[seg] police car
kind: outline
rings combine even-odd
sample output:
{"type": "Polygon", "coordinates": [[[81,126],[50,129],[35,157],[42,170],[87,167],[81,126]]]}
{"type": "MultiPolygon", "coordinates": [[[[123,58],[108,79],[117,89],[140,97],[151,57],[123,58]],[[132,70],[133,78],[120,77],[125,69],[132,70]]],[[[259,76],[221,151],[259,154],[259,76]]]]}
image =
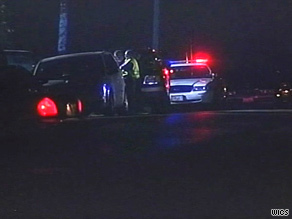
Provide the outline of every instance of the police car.
{"type": "Polygon", "coordinates": [[[182,61],[173,61],[169,62],[169,67],[167,70],[170,77],[170,103],[173,104],[203,103],[213,104],[222,103],[226,99],[227,89],[225,85],[224,80],[220,78],[215,75],[207,64],[208,59],[196,59],[191,61],[186,60],[182,61]]]}

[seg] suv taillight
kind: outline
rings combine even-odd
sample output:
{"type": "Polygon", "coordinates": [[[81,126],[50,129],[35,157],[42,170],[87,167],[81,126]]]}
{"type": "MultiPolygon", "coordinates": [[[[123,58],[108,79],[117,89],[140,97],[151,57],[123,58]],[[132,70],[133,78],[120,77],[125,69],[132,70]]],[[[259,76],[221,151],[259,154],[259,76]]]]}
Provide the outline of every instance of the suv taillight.
{"type": "Polygon", "coordinates": [[[58,111],[56,103],[51,99],[46,97],[40,100],[37,106],[37,111],[39,115],[45,117],[56,116],[58,115],[58,111]]]}
{"type": "Polygon", "coordinates": [[[170,88],[170,74],[174,72],[173,71],[172,69],[170,70],[166,68],[164,68],[163,71],[163,76],[165,84],[165,88],[166,88],[168,92],[170,88]]]}

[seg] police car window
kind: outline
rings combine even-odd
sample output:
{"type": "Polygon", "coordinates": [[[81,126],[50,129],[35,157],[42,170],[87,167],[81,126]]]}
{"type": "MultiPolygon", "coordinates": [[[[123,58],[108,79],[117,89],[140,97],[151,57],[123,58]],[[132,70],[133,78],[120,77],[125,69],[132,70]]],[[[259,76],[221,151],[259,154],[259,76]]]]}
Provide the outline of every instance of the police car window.
{"type": "Polygon", "coordinates": [[[205,66],[183,66],[179,67],[172,68],[173,72],[171,75],[172,80],[173,79],[188,78],[195,78],[200,77],[198,78],[207,77],[211,77],[210,70],[205,66]]]}
{"type": "Polygon", "coordinates": [[[94,74],[98,74],[103,75],[104,73],[104,65],[102,59],[100,55],[85,55],[83,56],[69,57],[45,62],[41,63],[36,72],[37,77],[48,78],[61,78],[65,76],[77,76],[79,77],[86,76],[94,74]]]}
{"type": "Polygon", "coordinates": [[[107,74],[111,75],[119,72],[118,66],[116,62],[111,54],[105,54],[104,57],[104,59],[106,67],[107,74]]]}

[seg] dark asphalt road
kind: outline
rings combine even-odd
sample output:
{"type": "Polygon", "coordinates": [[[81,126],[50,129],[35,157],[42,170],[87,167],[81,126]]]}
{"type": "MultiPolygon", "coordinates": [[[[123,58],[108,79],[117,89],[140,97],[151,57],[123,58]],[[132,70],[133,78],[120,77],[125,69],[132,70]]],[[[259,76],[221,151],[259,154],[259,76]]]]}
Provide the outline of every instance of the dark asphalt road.
{"type": "Polygon", "coordinates": [[[270,218],[271,208],[292,209],[292,178],[291,174],[292,162],[292,110],[244,110],[242,111],[208,111],[181,113],[175,113],[167,115],[143,115],[131,117],[109,118],[97,118],[80,121],[73,121],[38,129],[25,124],[7,129],[1,135],[0,141],[1,149],[0,206],[0,218],[51,218],[179,218],[270,218]]]}

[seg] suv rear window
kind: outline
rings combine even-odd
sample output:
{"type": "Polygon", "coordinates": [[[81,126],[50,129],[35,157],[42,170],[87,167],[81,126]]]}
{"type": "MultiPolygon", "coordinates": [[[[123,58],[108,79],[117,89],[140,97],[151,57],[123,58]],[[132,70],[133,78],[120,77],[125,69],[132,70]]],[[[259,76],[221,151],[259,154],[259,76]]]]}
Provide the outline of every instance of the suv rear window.
{"type": "Polygon", "coordinates": [[[11,51],[4,51],[5,56],[6,54],[7,63],[8,65],[12,65],[21,66],[28,70],[28,71],[32,71],[34,65],[36,60],[31,52],[11,51]]]}
{"type": "Polygon", "coordinates": [[[77,76],[97,74],[103,75],[104,73],[104,66],[101,55],[81,55],[83,56],[66,57],[53,60],[40,63],[36,71],[35,75],[42,78],[62,78],[62,77],[71,75],[73,76],[77,76]]]}
{"type": "Polygon", "coordinates": [[[107,73],[111,75],[112,74],[118,73],[119,71],[119,69],[117,63],[114,59],[112,55],[110,54],[105,54],[104,56],[105,66],[106,64],[106,69],[107,73]]]}

